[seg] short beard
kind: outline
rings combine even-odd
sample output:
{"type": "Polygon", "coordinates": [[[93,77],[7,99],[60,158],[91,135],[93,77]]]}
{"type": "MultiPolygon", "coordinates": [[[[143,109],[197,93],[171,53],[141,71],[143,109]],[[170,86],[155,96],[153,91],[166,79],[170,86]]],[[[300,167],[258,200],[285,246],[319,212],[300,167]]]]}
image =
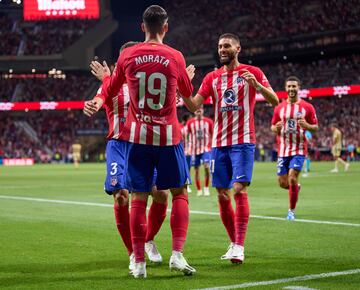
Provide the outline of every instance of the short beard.
{"type": "Polygon", "coordinates": [[[222,60],[220,56],[220,63],[223,65],[229,65],[235,58],[235,56],[233,55],[229,55],[226,60],[222,60]]]}

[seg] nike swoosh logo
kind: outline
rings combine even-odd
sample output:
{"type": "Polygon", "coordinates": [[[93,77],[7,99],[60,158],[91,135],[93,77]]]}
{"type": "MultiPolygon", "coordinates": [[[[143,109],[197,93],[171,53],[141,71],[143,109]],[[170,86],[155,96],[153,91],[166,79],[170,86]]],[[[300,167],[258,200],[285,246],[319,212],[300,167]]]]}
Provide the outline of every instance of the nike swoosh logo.
{"type": "Polygon", "coordinates": [[[242,179],[240,178],[245,177],[245,175],[239,175],[241,176],[236,176],[236,179],[242,179]]]}

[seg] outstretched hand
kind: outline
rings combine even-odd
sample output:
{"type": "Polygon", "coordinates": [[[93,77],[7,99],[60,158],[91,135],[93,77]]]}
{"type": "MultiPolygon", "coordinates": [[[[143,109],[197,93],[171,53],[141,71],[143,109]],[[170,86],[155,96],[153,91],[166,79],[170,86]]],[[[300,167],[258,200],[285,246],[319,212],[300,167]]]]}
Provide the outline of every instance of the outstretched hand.
{"type": "Polygon", "coordinates": [[[86,116],[91,117],[101,108],[102,104],[102,102],[98,100],[88,100],[90,101],[85,101],[85,106],[84,104],[83,112],[86,116]]]}
{"type": "Polygon", "coordinates": [[[196,69],[194,65],[190,64],[186,69],[188,75],[191,81],[194,77],[195,75],[195,69],[196,69]]]}
{"type": "Polygon", "coordinates": [[[92,61],[90,64],[91,72],[98,80],[103,81],[103,80],[106,76],[110,76],[111,74],[110,70],[106,62],[107,61],[103,61],[103,64],[101,64],[97,61],[92,61]]]}

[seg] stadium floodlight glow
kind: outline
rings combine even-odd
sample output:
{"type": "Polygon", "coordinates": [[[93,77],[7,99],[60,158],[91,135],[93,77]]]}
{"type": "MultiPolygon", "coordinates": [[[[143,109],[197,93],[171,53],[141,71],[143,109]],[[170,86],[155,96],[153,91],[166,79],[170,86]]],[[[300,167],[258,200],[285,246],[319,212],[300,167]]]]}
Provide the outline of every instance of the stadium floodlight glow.
{"type": "Polygon", "coordinates": [[[19,6],[21,4],[21,0],[17,0],[16,2],[19,6]]]}
{"type": "Polygon", "coordinates": [[[60,75],[62,72],[61,70],[56,70],[56,74],[60,75]]]}
{"type": "Polygon", "coordinates": [[[37,72],[36,71],[36,69],[34,68],[30,71],[33,73],[37,72]]]}
{"type": "Polygon", "coordinates": [[[13,73],[13,69],[9,69],[9,72],[10,74],[13,73]]]}
{"type": "Polygon", "coordinates": [[[287,60],[287,56],[285,54],[283,57],[284,60],[287,60]]]}

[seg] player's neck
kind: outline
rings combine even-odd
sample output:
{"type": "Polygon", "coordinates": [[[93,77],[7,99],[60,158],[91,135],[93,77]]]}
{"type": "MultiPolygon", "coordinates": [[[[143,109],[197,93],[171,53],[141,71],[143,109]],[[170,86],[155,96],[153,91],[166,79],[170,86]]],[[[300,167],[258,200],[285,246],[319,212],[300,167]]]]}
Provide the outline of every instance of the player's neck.
{"type": "Polygon", "coordinates": [[[163,36],[162,36],[158,34],[155,35],[147,34],[146,33],[145,40],[144,42],[149,43],[154,43],[163,44],[163,36]]]}
{"type": "Polygon", "coordinates": [[[287,102],[291,104],[294,104],[298,103],[300,99],[297,97],[292,99],[288,97],[287,102]]]}
{"type": "Polygon", "coordinates": [[[226,71],[231,71],[237,68],[240,64],[238,60],[236,59],[234,59],[230,64],[226,65],[224,65],[225,72],[226,71]]]}

